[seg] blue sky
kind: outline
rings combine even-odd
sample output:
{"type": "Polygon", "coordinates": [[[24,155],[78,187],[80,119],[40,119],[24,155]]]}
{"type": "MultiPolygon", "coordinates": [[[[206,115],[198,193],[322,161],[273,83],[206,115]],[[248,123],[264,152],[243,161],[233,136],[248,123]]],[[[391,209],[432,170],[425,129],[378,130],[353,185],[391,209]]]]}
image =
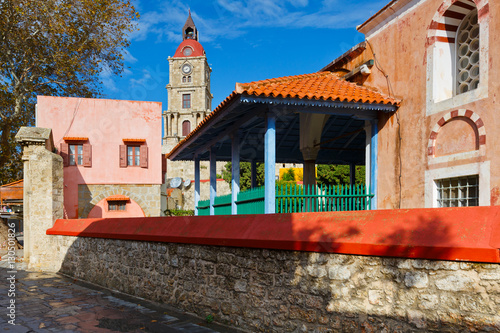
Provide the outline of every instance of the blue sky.
{"type": "Polygon", "coordinates": [[[214,96],[212,107],[213,109],[232,92],[236,82],[247,82],[276,77],[316,72],[351,47],[364,40],[364,36],[356,31],[355,27],[362,23],[386,4],[389,0],[356,0],[352,1],[332,0],[315,1],[301,0],[242,0],[238,1],[222,0],[182,0],[135,0],[135,5],[141,16],[138,25],[138,30],[131,34],[131,44],[125,57],[126,69],[121,77],[102,75],[105,98],[163,102],[163,110],[167,109],[168,56],[172,56],[182,40],[181,31],[190,9],[209,63],[212,68],[212,92],[214,96]]]}

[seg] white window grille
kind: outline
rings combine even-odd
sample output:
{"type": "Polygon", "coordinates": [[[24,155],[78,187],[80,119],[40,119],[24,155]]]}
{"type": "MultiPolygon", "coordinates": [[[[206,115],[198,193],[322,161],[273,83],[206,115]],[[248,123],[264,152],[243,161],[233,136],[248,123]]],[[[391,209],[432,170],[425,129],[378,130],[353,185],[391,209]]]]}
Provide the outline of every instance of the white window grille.
{"type": "Polygon", "coordinates": [[[479,179],[478,175],[470,175],[472,176],[467,176],[452,178],[440,179],[435,181],[436,183],[438,195],[437,197],[438,203],[438,207],[454,207],[477,206],[479,205],[479,179]]]}
{"type": "Polygon", "coordinates": [[[457,56],[456,71],[457,69],[456,94],[458,95],[477,88],[479,84],[480,74],[480,70],[479,66],[480,62],[480,49],[479,45],[480,29],[478,22],[478,17],[477,10],[474,10],[462,20],[457,32],[457,39],[456,43],[457,47],[457,56]]]}

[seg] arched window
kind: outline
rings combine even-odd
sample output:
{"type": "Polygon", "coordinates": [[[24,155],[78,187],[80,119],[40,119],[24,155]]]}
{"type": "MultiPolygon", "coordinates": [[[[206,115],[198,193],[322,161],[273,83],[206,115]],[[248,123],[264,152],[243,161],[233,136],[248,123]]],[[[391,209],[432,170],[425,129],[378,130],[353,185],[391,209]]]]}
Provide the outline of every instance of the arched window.
{"type": "Polygon", "coordinates": [[[475,89],[479,86],[480,72],[479,63],[480,55],[480,49],[479,45],[480,29],[478,21],[478,17],[477,10],[473,10],[463,19],[457,31],[456,46],[456,52],[457,56],[456,63],[456,95],[475,89]]]}
{"type": "Polygon", "coordinates": [[[430,76],[427,81],[427,100],[428,104],[427,114],[440,112],[451,107],[457,107],[486,97],[488,93],[488,64],[489,60],[488,49],[488,34],[483,31],[488,31],[489,21],[489,0],[452,0],[443,3],[436,12],[430,24],[427,39],[427,72],[430,76]]]}
{"type": "Polygon", "coordinates": [[[187,77],[185,76],[182,77],[182,82],[185,83],[187,82],[187,77]]]}
{"type": "Polygon", "coordinates": [[[191,76],[188,76],[187,78],[187,82],[189,82],[190,83],[192,79],[191,80],[191,76]]]}
{"type": "Polygon", "coordinates": [[[190,121],[186,120],[182,122],[182,136],[187,136],[191,131],[191,126],[190,121]]]}

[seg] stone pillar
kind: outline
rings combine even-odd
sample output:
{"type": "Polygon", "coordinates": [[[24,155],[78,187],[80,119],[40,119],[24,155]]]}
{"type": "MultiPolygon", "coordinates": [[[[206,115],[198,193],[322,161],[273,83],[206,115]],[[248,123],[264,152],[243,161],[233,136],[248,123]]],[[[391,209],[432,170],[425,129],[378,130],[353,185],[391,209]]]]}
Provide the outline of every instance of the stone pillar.
{"type": "Polygon", "coordinates": [[[175,123],[172,135],[179,136],[181,136],[182,132],[181,128],[180,130],[179,127],[179,121],[180,115],[177,111],[175,114],[175,123]]]}
{"type": "Polygon", "coordinates": [[[16,141],[20,143],[23,149],[24,177],[24,255],[29,269],[58,270],[61,263],[61,257],[65,254],[59,252],[56,238],[46,235],[46,230],[52,227],[56,219],[63,218],[64,205],[63,188],[63,162],[62,157],[52,152],[54,148],[51,129],[27,127],[22,127],[16,135],[16,141]]]}
{"type": "Polygon", "coordinates": [[[302,153],[304,162],[303,177],[304,185],[305,187],[314,189],[316,184],[315,164],[318,153],[320,149],[320,144],[323,128],[327,121],[329,116],[328,115],[318,114],[300,113],[300,150],[302,153]]]}

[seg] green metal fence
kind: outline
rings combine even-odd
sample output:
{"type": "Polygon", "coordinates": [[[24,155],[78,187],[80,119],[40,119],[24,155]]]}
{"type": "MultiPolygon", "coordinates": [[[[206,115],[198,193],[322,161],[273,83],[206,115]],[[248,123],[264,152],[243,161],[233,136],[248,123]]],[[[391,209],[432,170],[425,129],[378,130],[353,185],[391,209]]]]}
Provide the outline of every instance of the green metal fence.
{"type": "Polygon", "coordinates": [[[319,186],[304,186],[295,184],[279,185],[276,190],[276,213],[314,212],[335,211],[353,211],[370,209],[370,202],[373,195],[368,192],[366,186],[362,185],[357,185],[351,186],[347,185],[329,186],[325,185],[319,186]]]}
{"type": "Polygon", "coordinates": [[[231,206],[231,194],[220,196],[219,196],[215,198],[214,203],[214,215],[231,215],[232,211],[231,206]]]}
{"type": "Polygon", "coordinates": [[[259,188],[256,188],[245,191],[238,194],[237,201],[237,211],[239,215],[244,214],[265,214],[265,206],[264,202],[265,192],[264,186],[259,188]]]}
{"type": "MultiPolygon", "coordinates": [[[[313,186],[308,187],[291,183],[293,184],[279,185],[276,188],[276,213],[314,212],[337,211],[346,211],[369,210],[372,197],[367,187],[363,185],[313,186]]],[[[239,193],[236,201],[238,214],[265,214],[265,207],[264,203],[265,191],[264,186],[239,193]]],[[[231,215],[231,194],[215,197],[214,208],[215,215],[231,215]]],[[[198,216],[204,216],[210,215],[210,200],[199,201],[198,208],[198,216]]]]}
{"type": "Polygon", "coordinates": [[[198,207],[198,216],[209,216],[210,214],[210,200],[202,200],[204,201],[199,201],[198,204],[197,209],[198,207]]]}

